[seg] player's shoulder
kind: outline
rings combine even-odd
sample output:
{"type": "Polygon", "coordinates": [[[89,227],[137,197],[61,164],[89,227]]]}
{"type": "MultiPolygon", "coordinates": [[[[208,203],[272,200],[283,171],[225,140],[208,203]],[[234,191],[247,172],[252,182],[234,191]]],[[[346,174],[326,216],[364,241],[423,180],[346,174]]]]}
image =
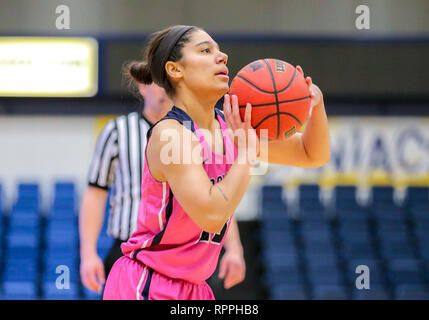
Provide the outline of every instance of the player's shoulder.
{"type": "Polygon", "coordinates": [[[154,124],[152,128],[152,135],[156,134],[160,134],[165,130],[180,130],[184,127],[183,126],[180,122],[175,119],[167,118],[168,119],[163,119],[154,124]]]}
{"type": "Polygon", "coordinates": [[[156,140],[156,142],[162,145],[168,142],[171,138],[183,136],[183,126],[180,122],[175,119],[162,119],[156,123],[150,128],[150,132],[148,134],[152,140],[156,140]]]}
{"type": "Polygon", "coordinates": [[[176,145],[181,145],[190,141],[191,145],[198,144],[200,143],[194,139],[188,139],[189,132],[188,131],[189,129],[176,119],[167,118],[169,119],[164,119],[156,123],[151,129],[150,140],[155,140],[155,144],[162,147],[164,145],[173,143],[176,145]]]}

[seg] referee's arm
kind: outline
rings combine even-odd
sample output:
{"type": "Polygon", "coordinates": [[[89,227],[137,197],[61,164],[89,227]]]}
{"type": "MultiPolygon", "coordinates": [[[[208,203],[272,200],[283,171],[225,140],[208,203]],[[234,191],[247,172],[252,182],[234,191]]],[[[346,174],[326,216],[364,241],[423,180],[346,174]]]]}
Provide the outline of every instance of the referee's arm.
{"type": "Polygon", "coordinates": [[[88,288],[99,293],[101,286],[105,281],[105,276],[104,265],[97,253],[97,244],[104,219],[104,215],[108,193],[106,190],[92,186],[88,186],[84,193],[81,207],[79,215],[80,251],[81,263],[81,269],[80,267],[82,283],[88,288]]]}
{"type": "Polygon", "coordinates": [[[109,180],[113,159],[117,155],[115,154],[117,135],[115,123],[112,119],[105,127],[98,138],[96,145],[95,151],[92,158],[88,178],[88,186],[84,192],[81,206],[79,214],[79,227],[81,264],[80,269],[82,283],[88,288],[99,293],[105,281],[105,272],[103,262],[97,253],[97,243],[103,223],[106,204],[108,196],[109,180]]]}

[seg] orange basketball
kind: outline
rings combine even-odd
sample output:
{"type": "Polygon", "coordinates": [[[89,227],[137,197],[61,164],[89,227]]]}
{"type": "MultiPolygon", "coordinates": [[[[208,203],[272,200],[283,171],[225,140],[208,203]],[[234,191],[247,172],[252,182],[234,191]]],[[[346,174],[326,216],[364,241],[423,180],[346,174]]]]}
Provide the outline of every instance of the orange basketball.
{"type": "Polygon", "coordinates": [[[260,59],[249,64],[242,68],[234,78],[231,83],[229,95],[237,94],[241,117],[244,120],[245,107],[248,102],[252,105],[252,119],[251,123],[257,134],[260,135],[260,129],[268,129],[268,140],[281,140],[294,134],[306,121],[309,115],[310,107],[310,92],[307,84],[304,78],[301,74],[295,67],[288,63],[277,59],[260,59]]]}

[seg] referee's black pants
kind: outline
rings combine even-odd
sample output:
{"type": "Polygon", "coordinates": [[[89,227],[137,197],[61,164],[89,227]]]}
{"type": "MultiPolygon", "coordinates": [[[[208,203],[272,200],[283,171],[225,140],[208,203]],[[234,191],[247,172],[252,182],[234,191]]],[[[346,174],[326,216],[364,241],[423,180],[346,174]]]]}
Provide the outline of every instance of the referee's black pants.
{"type": "Polygon", "coordinates": [[[104,260],[105,276],[107,281],[107,279],[108,275],[113,266],[113,265],[123,254],[120,247],[123,242],[122,240],[118,239],[116,239],[113,244],[111,248],[106,256],[104,260]]]}

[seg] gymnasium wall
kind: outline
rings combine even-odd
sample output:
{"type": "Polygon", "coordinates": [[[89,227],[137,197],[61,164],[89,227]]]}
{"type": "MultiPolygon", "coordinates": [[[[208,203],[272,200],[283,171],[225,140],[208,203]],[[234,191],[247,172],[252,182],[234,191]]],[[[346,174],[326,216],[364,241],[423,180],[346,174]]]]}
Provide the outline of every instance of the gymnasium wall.
{"type": "Polygon", "coordinates": [[[368,5],[371,10],[371,29],[364,34],[393,35],[421,34],[429,31],[429,21],[427,17],[429,2],[418,0],[361,1],[357,0],[299,0],[233,0],[202,1],[198,0],[129,0],[125,1],[109,0],[45,0],[41,1],[25,0],[16,0],[12,1],[2,0],[0,4],[0,32],[9,32],[62,34],[67,33],[100,33],[104,34],[115,33],[135,33],[150,32],[172,24],[189,24],[201,26],[211,32],[222,33],[262,33],[310,34],[350,35],[361,33],[355,28],[356,8],[360,4],[368,5]],[[60,31],[55,28],[55,8],[60,5],[66,5],[70,8],[71,18],[71,30],[60,31]]]}
{"type": "Polygon", "coordinates": [[[0,123],[0,182],[4,188],[6,207],[10,208],[13,203],[16,192],[17,182],[35,182],[40,184],[42,195],[42,207],[47,208],[50,203],[54,180],[66,180],[76,182],[79,198],[85,182],[91,156],[93,152],[95,141],[96,122],[95,117],[75,116],[0,116],[0,123]]]}
{"type": "MultiPolygon", "coordinates": [[[[222,50],[229,55],[228,67],[232,79],[242,67],[255,60],[265,58],[274,58],[284,60],[294,65],[301,65],[305,73],[312,76],[313,81],[320,86],[326,96],[330,98],[347,97],[374,97],[401,98],[429,96],[429,88],[427,84],[429,80],[429,42],[411,42],[407,43],[383,42],[365,42],[323,38],[301,39],[282,37],[270,37],[244,38],[223,36],[215,39],[219,43],[222,50]]],[[[133,59],[141,59],[141,53],[143,46],[141,39],[116,40],[112,39],[104,43],[105,75],[101,87],[102,93],[110,95],[128,95],[127,88],[121,76],[121,69],[124,62],[133,59]]]]}

